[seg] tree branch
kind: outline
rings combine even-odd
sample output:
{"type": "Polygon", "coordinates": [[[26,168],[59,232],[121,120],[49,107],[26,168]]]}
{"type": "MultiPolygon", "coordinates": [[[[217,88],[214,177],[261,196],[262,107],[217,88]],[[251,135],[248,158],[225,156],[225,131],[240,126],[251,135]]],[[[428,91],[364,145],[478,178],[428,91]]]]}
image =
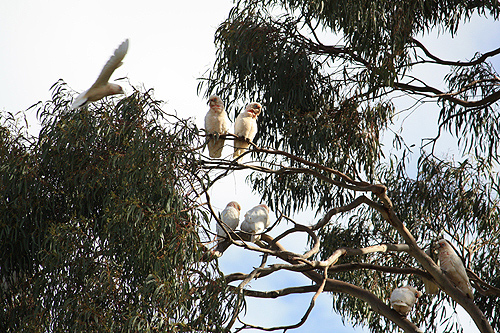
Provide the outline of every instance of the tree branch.
{"type": "Polygon", "coordinates": [[[327,279],[327,268],[325,268],[324,273],[324,277],[321,283],[317,289],[313,297],[310,302],[310,305],[301,319],[297,324],[285,326],[281,326],[269,328],[267,328],[256,326],[245,324],[242,322],[244,325],[262,330],[268,331],[283,330],[285,331],[289,329],[293,329],[297,328],[301,326],[305,323],[315,304],[315,301],[319,295],[323,292],[327,279]]]}
{"type": "Polygon", "coordinates": [[[363,203],[367,204],[371,206],[377,207],[381,209],[383,207],[379,207],[379,204],[374,202],[362,194],[350,203],[344,206],[334,208],[327,212],[327,214],[315,225],[311,226],[312,230],[316,230],[320,229],[328,223],[334,215],[344,212],[350,211],[358,206],[363,203]]]}
{"type": "Polygon", "coordinates": [[[435,63],[442,65],[453,66],[459,66],[463,67],[468,66],[474,66],[479,64],[483,62],[488,58],[500,54],[500,48],[493,50],[483,54],[478,58],[472,61],[467,62],[455,61],[451,61],[443,60],[434,55],[419,41],[413,38],[410,40],[419,48],[424,52],[426,56],[435,61],[435,63]]]}
{"type": "Polygon", "coordinates": [[[250,274],[241,282],[237,288],[238,292],[238,300],[234,310],[233,315],[230,321],[226,327],[227,330],[229,331],[234,324],[238,316],[240,307],[242,302],[242,293],[243,287],[251,281],[255,276],[260,268],[260,269],[264,267],[267,261],[267,255],[264,255],[262,259],[261,264],[258,268],[254,269],[251,274],[250,274]]]}
{"type": "Polygon", "coordinates": [[[388,273],[403,274],[409,274],[418,275],[425,278],[429,280],[433,280],[431,275],[425,271],[420,269],[411,267],[401,268],[397,267],[383,266],[367,263],[351,263],[347,264],[343,264],[332,266],[328,269],[330,273],[335,273],[349,271],[365,269],[374,270],[388,273]]]}
{"type": "Polygon", "coordinates": [[[445,93],[438,89],[430,86],[417,86],[405,83],[398,82],[394,82],[394,87],[400,90],[404,91],[408,91],[416,93],[429,93],[433,95],[425,95],[432,98],[440,98],[467,108],[471,108],[484,107],[492,104],[500,99],[500,89],[487,96],[482,99],[478,100],[469,101],[460,99],[455,97],[453,93],[445,93]]]}
{"type": "MultiPolygon", "coordinates": [[[[401,315],[392,309],[371,292],[357,286],[341,281],[327,278],[325,284],[325,291],[345,293],[362,300],[368,303],[374,311],[387,318],[396,324],[406,332],[422,332],[417,326],[401,315]]],[[[322,282],[324,278],[322,275],[314,271],[306,271],[302,273],[313,281],[318,284],[322,282]]],[[[285,260],[293,264],[298,262],[292,258],[285,258],[285,260]]]]}
{"type": "Polygon", "coordinates": [[[380,212],[384,219],[390,223],[398,232],[409,246],[409,254],[413,256],[432,276],[440,288],[467,311],[476,324],[481,333],[493,333],[493,329],[480,309],[475,305],[473,301],[453,285],[440,268],[434,262],[418,245],[414,237],[398,218],[393,209],[392,203],[386,194],[377,194],[383,203],[384,208],[380,212]]]}
{"type": "MultiPolygon", "coordinates": [[[[244,295],[257,298],[276,298],[292,294],[300,294],[304,293],[315,292],[319,289],[319,285],[309,285],[307,286],[295,287],[291,287],[278,290],[266,291],[261,291],[244,289],[243,291],[244,295]]],[[[228,288],[233,291],[237,291],[238,288],[230,285],[228,288]]]]}

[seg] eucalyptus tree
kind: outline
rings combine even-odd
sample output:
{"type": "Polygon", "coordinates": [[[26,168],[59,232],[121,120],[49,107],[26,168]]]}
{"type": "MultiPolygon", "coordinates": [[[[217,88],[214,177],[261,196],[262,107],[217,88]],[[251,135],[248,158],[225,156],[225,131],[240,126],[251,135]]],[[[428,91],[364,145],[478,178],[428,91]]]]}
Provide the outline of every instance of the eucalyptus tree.
{"type": "Polygon", "coordinates": [[[234,300],[215,264],[199,261],[206,252],[200,243],[198,229],[208,216],[197,208],[196,196],[200,190],[193,144],[199,137],[192,122],[166,114],[160,109],[161,103],[153,98],[151,92],[137,92],[115,104],[111,101],[100,102],[70,111],[70,92],[62,81],[53,86],[53,100],[35,105],[43,127],[37,137],[31,137],[20,119],[15,115],[3,114],[0,140],[0,251],[1,255],[0,276],[0,324],[2,332],[99,332],[136,331],[140,332],[207,331],[221,331],[234,300]]]}
{"type": "MultiPolygon", "coordinates": [[[[208,96],[217,92],[233,111],[241,101],[256,100],[264,106],[259,119],[259,130],[247,162],[207,160],[202,165],[213,172],[220,170],[221,176],[240,169],[254,170],[247,181],[279,217],[293,221],[293,226],[277,236],[269,229],[259,247],[234,238],[232,243],[264,254],[261,266],[244,273],[226,274],[227,282],[243,281],[232,289],[247,297],[279,297],[295,293],[312,293],[311,306],[302,318],[289,326],[263,328],[257,323],[244,323],[242,328],[283,329],[299,327],[306,319],[319,292],[332,292],[332,308],[353,324],[366,325],[372,332],[397,331],[462,331],[454,311],[456,305],[468,312],[481,332],[500,331],[499,237],[500,233],[498,196],[499,110],[499,78],[491,61],[500,53],[500,48],[483,53],[471,51],[470,59],[442,59],[436,51],[425,45],[423,36],[430,31],[453,36],[475,16],[499,20],[500,4],[496,1],[430,1],[240,0],[216,32],[217,57],[214,66],[198,87],[208,96]],[[451,241],[463,257],[475,292],[474,301],[459,292],[438,266],[431,244],[443,237],[451,241]],[[395,127],[396,115],[412,112],[415,118],[424,104],[437,112],[436,137],[422,141],[421,147],[410,148],[395,127]],[[392,289],[410,283],[423,291],[423,281],[432,281],[440,287],[439,295],[424,294],[417,309],[404,318],[388,307],[387,302],[392,289]],[[244,287],[253,278],[277,279],[282,270],[294,271],[309,278],[312,284],[265,292],[244,287]],[[295,233],[307,233],[310,241],[307,252],[296,253],[280,245],[280,240],[295,233]],[[434,149],[442,140],[444,132],[456,137],[458,155],[447,157],[434,149]],[[293,220],[293,215],[307,209],[317,212],[318,220],[312,225],[293,220]],[[433,71],[436,66],[447,68],[449,73],[431,83],[417,74],[433,71]],[[414,106],[406,110],[399,107],[397,100],[401,95],[416,101],[414,106]],[[392,147],[380,144],[383,135],[394,135],[392,147]],[[409,170],[408,158],[418,160],[416,173],[409,170]],[[286,263],[267,265],[268,257],[278,258],[286,263]]],[[[229,327],[237,322],[234,315],[229,327]]]]}
{"type": "MultiPolygon", "coordinates": [[[[253,99],[263,104],[257,137],[240,159],[207,157],[204,134],[191,120],[164,113],[150,92],[137,92],[117,102],[108,99],[72,111],[70,93],[62,81],[53,86],[53,100],[35,105],[43,127],[39,135],[32,138],[15,115],[3,115],[0,130],[0,291],[2,331],[158,331],[221,332],[245,329],[286,330],[301,327],[308,318],[320,293],[332,293],[332,308],[353,324],[365,325],[373,332],[397,331],[458,332],[462,329],[453,311],[458,306],[468,311],[481,333],[500,330],[499,226],[497,161],[498,153],[498,78],[491,61],[499,49],[458,61],[442,59],[422,43],[421,34],[434,29],[452,35],[475,14],[498,20],[498,2],[364,1],[247,1],[239,1],[216,32],[217,60],[200,87],[208,96],[217,92],[234,116],[237,103],[253,99]],[[213,205],[210,191],[222,178],[242,170],[253,171],[247,182],[278,217],[254,244],[245,232],[227,230],[213,205]],[[247,323],[242,317],[248,297],[275,298],[299,293],[311,294],[310,305],[301,318],[280,327],[262,327],[262,323],[247,323]],[[393,125],[396,113],[402,113],[394,98],[403,94],[417,101],[416,105],[433,103],[438,113],[437,136],[411,151],[393,125]],[[223,257],[236,247],[263,255],[261,264],[244,272],[221,272],[205,239],[213,239],[213,220],[228,232],[223,257]],[[449,239],[463,257],[474,291],[474,301],[457,289],[438,266],[431,244],[442,237],[449,239]],[[387,301],[393,289],[409,283],[424,292],[424,282],[438,285],[438,295],[424,293],[417,307],[405,318],[390,308],[387,301]],[[252,289],[248,283],[253,279],[279,279],[284,270],[306,277],[311,283],[268,291],[252,289]],[[432,149],[447,131],[458,138],[459,156],[447,158],[432,149]],[[416,68],[443,66],[450,69],[438,87],[416,76],[416,68]],[[300,233],[309,236],[304,253],[285,248],[282,240],[300,233]],[[316,221],[310,225],[293,217],[305,210],[316,211],[316,221]],[[393,132],[394,147],[383,147],[381,137],[393,132]],[[408,156],[418,158],[417,172],[409,172],[408,156]],[[323,40],[330,35],[343,42],[331,46],[323,40]]],[[[221,135],[231,147],[235,134],[221,135]]],[[[419,113],[419,107],[405,112],[419,113]]]]}

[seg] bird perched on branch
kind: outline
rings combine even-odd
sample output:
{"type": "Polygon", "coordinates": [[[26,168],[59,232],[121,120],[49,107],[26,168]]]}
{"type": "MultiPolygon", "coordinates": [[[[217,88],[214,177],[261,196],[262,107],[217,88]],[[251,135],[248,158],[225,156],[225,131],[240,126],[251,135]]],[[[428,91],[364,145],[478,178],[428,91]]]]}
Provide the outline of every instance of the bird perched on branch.
{"type": "Polygon", "coordinates": [[[409,313],[419,297],[422,296],[422,293],[411,286],[408,285],[406,286],[394,289],[391,295],[390,299],[390,303],[393,309],[400,313],[400,314],[405,316],[409,313]]]}
{"type": "Polygon", "coordinates": [[[247,150],[249,146],[249,144],[246,140],[252,141],[257,133],[257,119],[258,115],[262,112],[262,105],[256,102],[252,102],[246,106],[244,111],[240,113],[236,119],[235,123],[234,128],[235,133],[239,138],[235,140],[234,145],[234,152],[233,157],[237,158],[247,150]]]}
{"type": "Polygon", "coordinates": [[[115,51],[103,68],[97,79],[91,87],[86,91],[80,94],[73,102],[70,109],[75,109],[81,106],[83,106],[91,102],[99,100],[107,96],[117,94],[124,94],[123,90],[121,86],[108,82],[110,77],[114,71],[116,69],[122,65],[122,61],[128,51],[129,41],[127,38],[115,51]]]}
{"type": "MultiPolygon", "coordinates": [[[[221,215],[221,219],[225,226],[223,226],[234,231],[238,226],[240,221],[239,219],[240,215],[241,207],[237,202],[232,201],[227,204],[226,208],[222,211],[221,215]]],[[[217,222],[216,231],[218,240],[218,244],[214,252],[216,256],[220,257],[227,248],[231,243],[226,240],[227,234],[223,227],[217,222]]]]}
{"type": "MultiPolygon", "coordinates": [[[[269,210],[268,205],[262,204],[257,206],[246,212],[244,219],[241,225],[241,230],[249,233],[256,234],[262,233],[265,229],[269,227],[270,223],[269,210]]],[[[251,241],[254,242],[260,239],[260,235],[251,235],[251,241]]]]}
{"type": "Polygon", "coordinates": [[[444,239],[440,239],[437,243],[439,262],[440,267],[453,284],[460,290],[465,294],[472,299],[474,298],[472,288],[463,263],[460,257],[456,253],[452,246],[444,239]]]}
{"type": "MultiPolygon", "coordinates": [[[[209,99],[209,104],[210,108],[205,117],[205,130],[210,134],[218,133],[218,135],[223,135],[228,133],[229,127],[229,119],[225,110],[224,105],[221,99],[217,95],[212,95],[209,99]]],[[[221,155],[224,143],[224,139],[211,137],[208,141],[209,156],[213,158],[217,158],[221,157],[221,155]]]]}

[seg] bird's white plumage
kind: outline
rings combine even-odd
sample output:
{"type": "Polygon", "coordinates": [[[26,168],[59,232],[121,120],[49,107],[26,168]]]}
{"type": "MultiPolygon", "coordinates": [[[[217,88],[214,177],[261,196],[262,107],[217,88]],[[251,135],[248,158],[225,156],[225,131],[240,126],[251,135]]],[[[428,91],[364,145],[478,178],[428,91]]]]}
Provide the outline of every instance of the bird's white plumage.
{"type": "MultiPolygon", "coordinates": [[[[224,224],[224,227],[234,231],[238,226],[241,208],[239,204],[234,201],[230,201],[227,205],[225,209],[221,213],[221,219],[224,224]]],[[[216,224],[217,242],[217,246],[214,253],[217,257],[220,257],[224,251],[228,248],[231,243],[226,240],[227,234],[223,227],[218,223],[216,224]]]]}
{"type": "MultiPolygon", "coordinates": [[[[214,95],[209,98],[209,102],[210,108],[205,117],[205,129],[209,134],[217,133],[220,135],[227,134],[229,129],[229,125],[230,123],[222,101],[218,96],[214,95]]],[[[224,144],[224,139],[219,138],[219,139],[210,138],[207,144],[209,152],[209,156],[213,158],[217,158],[221,157],[222,151],[224,144]]]]}
{"type": "MultiPolygon", "coordinates": [[[[245,138],[251,141],[253,140],[257,132],[257,117],[262,111],[262,107],[259,103],[253,102],[246,106],[244,111],[240,113],[236,119],[234,127],[234,131],[237,136],[245,138]]],[[[237,158],[247,150],[250,144],[244,140],[240,139],[236,139],[234,143],[235,144],[233,157],[237,158]]]]}
{"type": "Polygon", "coordinates": [[[391,295],[390,299],[390,303],[393,308],[402,315],[406,315],[409,313],[419,297],[423,294],[411,286],[408,285],[406,286],[394,289],[391,295]]]}
{"type": "MultiPolygon", "coordinates": [[[[231,201],[221,213],[221,220],[225,223],[227,227],[234,231],[238,227],[241,207],[237,202],[231,201]]],[[[227,234],[222,227],[217,222],[216,228],[217,236],[221,238],[227,237],[227,234]]]]}
{"type": "Polygon", "coordinates": [[[455,286],[465,294],[473,300],[473,292],[465,268],[461,259],[455,252],[451,245],[445,240],[441,238],[437,243],[439,262],[441,269],[444,271],[446,275],[455,286]]]}
{"type": "Polygon", "coordinates": [[[108,82],[113,72],[122,65],[122,61],[128,51],[129,41],[127,38],[115,51],[103,68],[97,79],[91,87],[86,91],[77,96],[77,97],[72,104],[71,109],[74,109],[107,96],[116,94],[123,93],[122,89],[119,85],[108,82]]]}
{"type": "MultiPolygon", "coordinates": [[[[270,224],[269,209],[267,205],[258,205],[245,213],[244,219],[240,227],[242,231],[248,232],[254,234],[258,234],[263,232],[270,224]]],[[[260,235],[251,235],[251,241],[254,242],[260,239],[260,235]]]]}

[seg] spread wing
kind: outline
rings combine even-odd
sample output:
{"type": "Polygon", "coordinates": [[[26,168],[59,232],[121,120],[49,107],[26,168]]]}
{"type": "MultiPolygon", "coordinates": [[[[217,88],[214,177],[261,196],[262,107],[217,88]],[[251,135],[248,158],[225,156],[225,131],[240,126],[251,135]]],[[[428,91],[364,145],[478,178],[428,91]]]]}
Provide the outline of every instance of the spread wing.
{"type": "Polygon", "coordinates": [[[114,71],[116,69],[122,65],[122,61],[127,53],[129,44],[129,40],[127,38],[115,51],[114,53],[107,62],[103,68],[97,79],[91,88],[93,88],[97,86],[104,85],[109,81],[110,77],[114,71]]]}

